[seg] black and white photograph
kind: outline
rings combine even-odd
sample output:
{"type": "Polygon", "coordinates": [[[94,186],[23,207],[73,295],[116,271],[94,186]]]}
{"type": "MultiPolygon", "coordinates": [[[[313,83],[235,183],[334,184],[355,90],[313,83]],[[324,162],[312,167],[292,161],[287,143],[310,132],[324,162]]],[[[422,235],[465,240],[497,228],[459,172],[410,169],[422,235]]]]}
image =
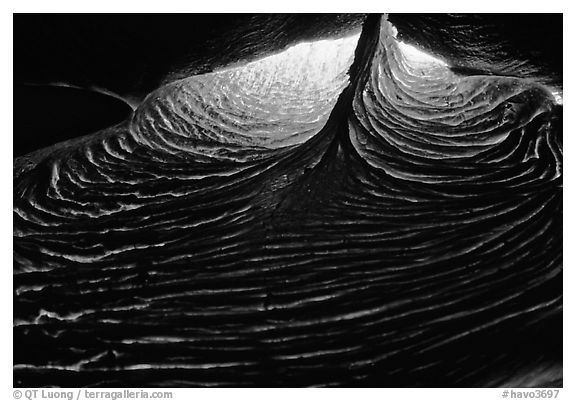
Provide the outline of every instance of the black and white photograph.
{"type": "MultiPolygon", "coordinates": [[[[374,13],[227,13],[146,13],[13,13],[13,157],[12,255],[12,387],[7,399],[24,389],[91,388],[135,389],[224,387],[245,388],[521,388],[529,392],[500,391],[495,398],[556,398],[563,387],[563,13],[503,13],[393,13],[382,2],[374,13]]],[[[63,398],[66,393],[48,392],[50,398],[63,398]]]]}

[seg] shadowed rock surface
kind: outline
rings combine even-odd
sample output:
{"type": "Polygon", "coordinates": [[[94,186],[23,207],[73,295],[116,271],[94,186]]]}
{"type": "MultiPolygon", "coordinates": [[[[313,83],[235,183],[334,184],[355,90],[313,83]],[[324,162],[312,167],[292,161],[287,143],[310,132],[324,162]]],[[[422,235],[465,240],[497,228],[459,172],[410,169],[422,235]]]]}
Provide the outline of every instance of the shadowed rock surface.
{"type": "Polygon", "coordinates": [[[420,59],[401,43],[387,16],[368,16],[359,35],[336,35],[333,40],[298,44],[279,53],[209,73],[171,79],[145,97],[127,121],[110,128],[14,160],[14,385],[31,386],[361,386],[404,387],[504,386],[511,387],[562,385],[562,108],[547,81],[523,76],[522,68],[501,76],[492,72],[465,76],[451,68],[453,59],[420,59]]]}

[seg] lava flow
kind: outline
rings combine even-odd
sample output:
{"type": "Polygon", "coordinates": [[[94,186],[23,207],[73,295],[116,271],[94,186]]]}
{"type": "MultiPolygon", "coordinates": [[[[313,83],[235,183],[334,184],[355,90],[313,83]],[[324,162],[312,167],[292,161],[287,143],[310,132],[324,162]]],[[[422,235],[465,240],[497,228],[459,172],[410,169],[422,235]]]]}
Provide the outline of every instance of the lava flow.
{"type": "Polygon", "coordinates": [[[18,387],[55,386],[149,387],[166,386],[373,386],[381,387],[542,386],[562,380],[562,106],[546,84],[523,76],[488,74],[463,75],[452,67],[452,61],[403,42],[386,16],[369,16],[358,35],[301,43],[257,60],[169,82],[149,94],[123,124],[14,159],[14,382],[18,387]]]}

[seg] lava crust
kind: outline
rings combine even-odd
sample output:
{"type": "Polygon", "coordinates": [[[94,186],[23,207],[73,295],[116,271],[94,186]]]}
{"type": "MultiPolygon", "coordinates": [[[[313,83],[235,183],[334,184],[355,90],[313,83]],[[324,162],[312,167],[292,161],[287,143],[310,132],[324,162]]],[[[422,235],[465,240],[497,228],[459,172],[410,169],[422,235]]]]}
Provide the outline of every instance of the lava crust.
{"type": "Polygon", "coordinates": [[[530,77],[489,74],[463,75],[450,67],[450,60],[416,57],[385,16],[368,16],[360,35],[298,44],[276,54],[203,74],[176,79],[151,92],[124,123],[14,160],[14,384],[19,387],[52,386],[152,387],[161,386],[375,386],[379,387],[540,386],[562,383],[562,109],[548,87],[530,77]]]}

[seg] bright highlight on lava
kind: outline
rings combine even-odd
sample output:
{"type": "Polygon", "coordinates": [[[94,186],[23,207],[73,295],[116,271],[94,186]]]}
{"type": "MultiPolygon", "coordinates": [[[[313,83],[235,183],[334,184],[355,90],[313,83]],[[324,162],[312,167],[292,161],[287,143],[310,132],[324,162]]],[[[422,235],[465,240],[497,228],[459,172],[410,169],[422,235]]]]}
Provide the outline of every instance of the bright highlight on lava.
{"type": "Polygon", "coordinates": [[[347,80],[346,73],[353,60],[354,51],[360,35],[358,34],[344,38],[323,40],[299,43],[277,54],[271,55],[250,63],[242,67],[234,69],[235,80],[240,86],[254,88],[261,96],[263,91],[267,93],[274,88],[284,91],[297,92],[304,96],[318,97],[320,91],[328,87],[336,86],[335,81],[347,80]]]}
{"type": "Polygon", "coordinates": [[[551,92],[554,97],[555,100],[558,105],[563,105],[563,95],[562,91],[556,90],[552,90],[551,92]]]}
{"type": "Polygon", "coordinates": [[[426,53],[419,49],[414,46],[398,41],[398,46],[404,57],[406,61],[414,66],[422,66],[437,65],[446,67],[447,65],[444,61],[426,53]]]}
{"type": "Polygon", "coordinates": [[[414,46],[401,41],[397,39],[398,31],[395,25],[389,24],[390,34],[396,41],[399,49],[406,62],[414,68],[420,68],[438,66],[446,67],[449,65],[442,60],[431,55],[421,50],[414,46]]]}
{"type": "Polygon", "coordinates": [[[190,76],[165,84],[148,95],[126,122],[82,138],[15,159],[13,173],[14,384],[20,387],[58,386],[117,387],[278,387],[540,387],[559,384],[562,377],[561,339],[562,311],[562,108],[551,103],[556,90],[517,76],[459,74],[443,61],[399,40],[385,17],[369,16],[360,36],[301,43],[276,54],[211,73],[190,76]]]}
{"type": "Polygon", "coordinates": [[[139,106],[132,121],[132,132],[137,140],[173,153],[194,154],[197,160],[201,158],[207,162],[226,159],[238,162],[266,156],[266,151],[302,143],[311,138],[323,128],[342,90],[348,85],[349,79],[347,72],[354,59],[354,51],[359,38],[359,34],[343,38],[301,43],[276,54],[245,64],[211,73],[181,79],[158,89],[139,106]]]}

